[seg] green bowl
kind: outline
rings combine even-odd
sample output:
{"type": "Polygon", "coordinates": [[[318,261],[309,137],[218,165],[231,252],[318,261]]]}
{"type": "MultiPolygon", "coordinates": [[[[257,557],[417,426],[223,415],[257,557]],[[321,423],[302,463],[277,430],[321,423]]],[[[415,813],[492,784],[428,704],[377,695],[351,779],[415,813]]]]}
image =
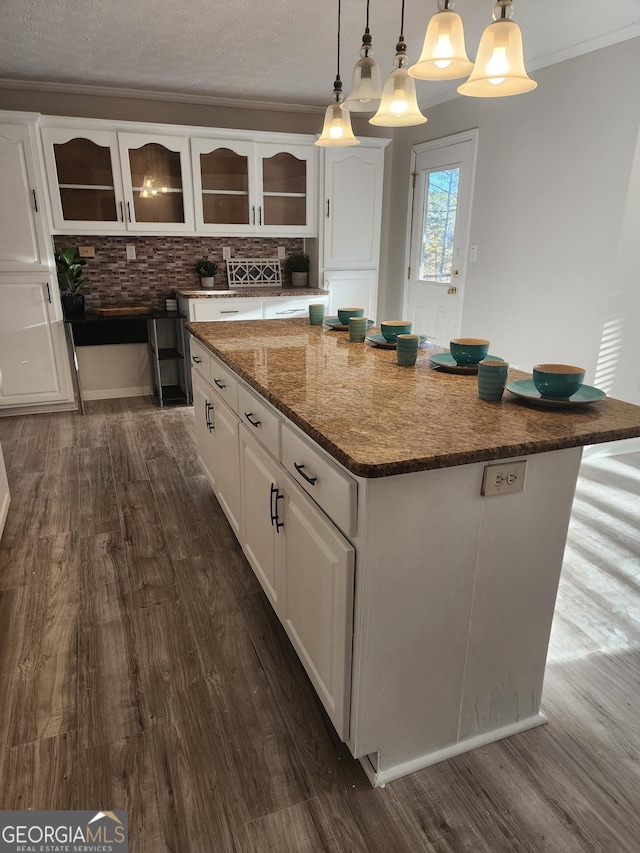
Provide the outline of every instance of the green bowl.
{"type": "Polygon", "coordinates": [[[450,341],[450,353],[458,365],[474,365],[485,359],[488,353],[490,342],[484,339],[468,338],[459,338],[450,341]]]}
{"type": "Polygon", "coordinates": [[[398,334],[410,334],[412,330],[412,322],[404,320],[391,320],[381,322],[380,325],[381,332],[386,341],[390,343],[395,343],[398,334]]]}
{"type": "Polygon", "coordinates": [[[533,367],[533,384],[542,397],[553,399],[568,399],[580,389],[584,381],[585,369],[576,366],[560,364],[540,364],[533,367]]]}
{"type": "Polygon", "coordinates": [[[337,314],[341,324],[348,326],[349,319],[352,317],[364,317],[364,308],[354,307],[337,308],[337,314]]]}

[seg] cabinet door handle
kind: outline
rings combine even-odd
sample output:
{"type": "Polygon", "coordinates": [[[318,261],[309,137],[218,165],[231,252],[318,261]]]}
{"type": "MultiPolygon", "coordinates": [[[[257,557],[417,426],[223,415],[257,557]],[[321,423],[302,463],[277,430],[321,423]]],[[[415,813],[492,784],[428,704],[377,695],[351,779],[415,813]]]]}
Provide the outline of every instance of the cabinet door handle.
{"type": "Polygon", "coordinates": [[[123,202],[121,201],[119,202],[120,220],[122,222],[124,222],[124,213],[123,202]]]}
{"type": "Polygon", "coordinates": [[[222,389],[226,388],[226,386],[223,382],[219,380],[214,378],[214,383],[218,388],[222,389]]]}
{"type": "Polygon", "coordinates": [[[284,527],[284,523],[279,520],[278,513],[278,501],[283,499],[284,496],[279,493],[279,489],[272,482],[271,486],[270,497],[270,509],[271,525],[276,527],[276,532],[279,533],[281,528],[284,527]]]}
{"type": "Polygon", "coordinates": [[[260,205],[258,209],[259,211],[259,225],[262,225],[262,208],[260,205]]]}
{"type": "Polygon", "coordinates": [[[253,205],[252,208],[252,224],[255,225],[255,205],[253,205]]]}
{"type": "Polygon", "coordinates": [[[131,209],[130,203],[131,202],[127,201],[127,210],[128,220],[130,224],[132,222],[131,209]]]}
{"type": "Polygon", "coordinates": [[[330,214],[330,199],[327,199],[326,206],[326,217],[329,218],[330,214]]]}
{"type": "Polygon", "coordinates": [[[202,361],[202,359],[200,357],[196,356],[192,356],[192,361],[196,363],[196,364],[200,364],[202,361]]]}
{"type": "Polygon", "coordinates": [[[36,191],[35,189],[32,189],[33,198],[34,206],[34,210],[37,214],[38,211],[38,207],[36,191]]]}
{"type": "Polygon", "coordinates": [[[213,431],[215,427],[211,420],[209,416],[210,412],[215,408],[210,403],[208,400],[205,400],[205,415],[206,425],[209,431],[209,432],[213,431]]]}
{"type": "Polygon", "coordinates": [[[317,477],[309,477],[304,471],[304,464],[299,464],[294,462],[294,466],[296,470],[303,478],[305,480],[311,485],[315,485],[316,481],[317,481],[317,477]]]}
{"type": "Polygon", "coordinates": [[[48,281],[46,284],[47,291],[47,295],[48,301],[50,304],[52,302],[51,297],[50,287],[48,281]]]}
{"type": "Polygon", "coordinates": [[[259,427],[262,421],[258,420],[252,420],[253,414],[252,412],[248,413],[244,412],[245,416],[248,421],[251,425],[255,427],[259,427]]]}

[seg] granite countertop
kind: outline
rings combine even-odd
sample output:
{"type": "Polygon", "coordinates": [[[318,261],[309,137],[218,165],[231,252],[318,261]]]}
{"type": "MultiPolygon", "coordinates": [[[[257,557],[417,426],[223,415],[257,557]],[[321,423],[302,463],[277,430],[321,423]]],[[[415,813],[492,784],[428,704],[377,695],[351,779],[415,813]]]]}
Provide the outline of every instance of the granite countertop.
{"type": "Polygon", "coordinates": [[[248,297],[265,297],[318,296],[328,296],[330,292],[320,288],[306,287],[302,288],[284,287],[247,287],[239,289],[210,289],[177,290],[178,295],[188,298],[225,298],[248,297]]]}
{"type": "MultiPolygon", "coordinates": [[[[356,475],[372,478],[537,453],[640,436],[640,407],[609,398],[590,405],[565,409],[550,409],[524,404],[506,390],[501,402],[484,402],[477,397],[477,376],[448,373],[433,367],[428,356],[443,349],[434,347],[421,348],[415,368],[398,367],[395,351],[349,342],[348,334],[310,325],[304,318],[259,321],[188,323],[188,330],[345,467],[356,475]]],[[[511,369],[508,381],[530,376],[511,369]]]]}

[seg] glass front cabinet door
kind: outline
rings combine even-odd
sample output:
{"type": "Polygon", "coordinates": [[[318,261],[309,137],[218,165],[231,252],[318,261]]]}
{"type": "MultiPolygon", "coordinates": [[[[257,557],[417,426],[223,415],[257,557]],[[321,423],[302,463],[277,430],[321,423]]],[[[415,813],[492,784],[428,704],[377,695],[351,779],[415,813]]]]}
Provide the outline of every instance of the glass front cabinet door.
{"type": "Polygon", "coordinates": [[[246,141],[224,140],[191,139],[192,165],[194,183],[196,228],[201,231],[223,234],[249,233],[255,231],[255,199],[250,196],[250,188],[255,186],[255,172],[254,143],[246,141]]]}
{"type": "Polygon", "coordinates": [[[128,229],[138,231],[194,231],[188,137],[159,136],[131,133],[119,133],[118,137],[125,199],[125,214],[128,229]]]}
{"type": "Polygon", "coordinates": [[[45,127],[42,131],[46,168],[53,218],[54,228],[96,232],[126,230],[124,198],[116,133],[107,131],[51,128],[45,127]]]}
{"type": "Polygon", "coordinates": [[[282,145],[271,143],[254,143],[250,141],[191,139],[197,230],[220,234],[293,235],[313,235],[315,226],[314,209],[315,151],[312,145],[282,145]]]}

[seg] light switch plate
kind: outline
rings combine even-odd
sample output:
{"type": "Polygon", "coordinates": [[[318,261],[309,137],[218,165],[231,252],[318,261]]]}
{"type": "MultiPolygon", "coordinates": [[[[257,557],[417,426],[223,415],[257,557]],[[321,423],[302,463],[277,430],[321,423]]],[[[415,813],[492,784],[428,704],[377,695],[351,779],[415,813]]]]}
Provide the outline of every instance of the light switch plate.
{"type": "Polygon", "coordinates": [[[286,258],[286,252],[285,247],[279,245],[278,250],[278,259],[282,260],[286,258]]]}
{"type": "Polygon", "coordinates": [[[135,245],[131,244],[126,244],[126,256],[127,260],[136,260],[136,250],[135,245]]]}
{"type": "Polygon", "coordinates": [[[227,246],[225,246],[222,251],[223,255],[223,260],[230,260],[231,258],[231,248],[227,246]]]}
{"type": "Polygon", "coordinates": [[[78,246],[78,253],[81,258],[95,258],[95,248],[92,246],[78,246]]]}
{"type": "Polygon", "coordinates": [[[508,494],[523,491],[525,486],[526,468],[526,460],[522,460],[489,465],[485,466],[481,494],[485,496],[492,496],[508,494]]]}

